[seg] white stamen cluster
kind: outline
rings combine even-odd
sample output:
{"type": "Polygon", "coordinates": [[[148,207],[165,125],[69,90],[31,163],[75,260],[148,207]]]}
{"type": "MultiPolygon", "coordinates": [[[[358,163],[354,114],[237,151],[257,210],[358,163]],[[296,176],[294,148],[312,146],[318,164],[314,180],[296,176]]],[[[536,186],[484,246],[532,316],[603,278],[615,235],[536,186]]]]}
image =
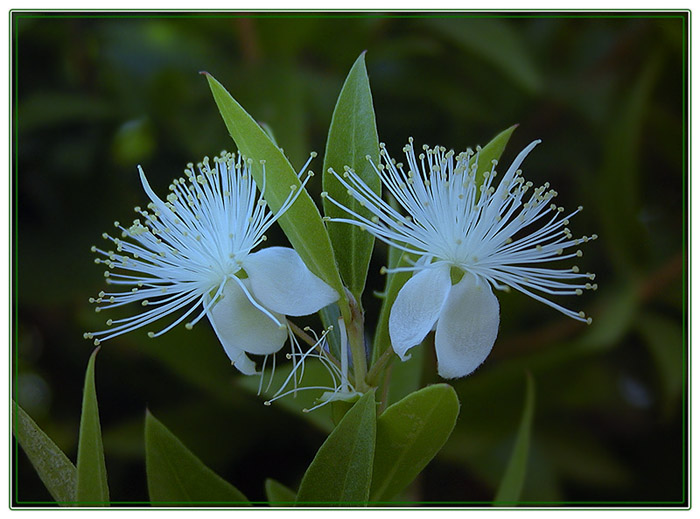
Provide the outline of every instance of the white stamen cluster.
{"type": "Polygon", "coordinates": [[[482,178],[477,178],[480,148],[455,155],[444,148],[423,146],[424,152],[415,157],[412,138],[404,148],[407,162],[406,166],[391,159],[384,145],[380,145],[383,162],[376,166],[371,158],[367,158],[384,186],[409,215],[405,217],[368,187],[352,169],[347,168],[342,176],[330,170],[353,197],[374,215],[369,219],[344,206],[326,193],[321,194],[351,215],[353,219],[335,218],[330,220],[359,226],[393,247],[421,257],[413,266],[382,270],[386,272],[422,270],[441,262],[486,280],[496,289],[505,290],[512,287],[578,320],[591,323],[584,313],[570,310],[533,291],[549,295],[580,295],[585,290],[596,290],[598,285],[574,280],[594,280],[595,274],[580,272],[578,266],[559,270],[531,265],[583,256],[581,250],[570,250],[584,242],[596,239],[597,235],[574,238],[567,226],[571,217],[580,211],[582,207],[564,216],[564,209],[551,202],[558,194],[546,184],[533,190],[533,184],[524,180],[518,166],[539,141],[535,141],[523,150],[498,185],[494,184],[496,160],[482,178]]]}
{"type": "MultiPolygon", "coordinates": [[[[85,338],[94,340],[95,344],[150,324],[171,313],[187,308],[175,321],[156,333],[148,332],[149,337],[159,336],[185,320],[201,305],[201,311],[185,325],[189,329],[204,317],[220,296],[227,281],[232,280],[239,284],[253,305],[283,327],[271,313],[254,300],[239,278],[242,261],[252,250],[266,239],[265,232],[294,202],[313,172],[308,173],[301,185],[290,185],[290,194],[274,216],[266,207],[264,180],[259,193],[251,172],[252,161],[239,155],[224,152],[212,161],[206,158],[195,167],[191,162],[184,171],[186,177],[175,179],[169,187],[170,193],[163,202],[152,190],[139,166],[141,182],[151,201],[145,210],[140,207],[133,208],[141,217],[127,227],[115,221],[114,226],[121,231],[119,239],[105,232],[102,237],[113,245],[114,249],[106,250],[93,246],[92,251],[100,255],[94,262],[109,267],[104,273],[108,285],[127,287],[127,291],[103,292],[88,301],[97,304],[96,312],[138,302],[148,310],[128,318],[107,320],[108,330],[84,333],[85,338]]],[[[303,174],[314,153],[299,174],[303,174]]],[[[266,165],[261,161],[264,179],[266,165]]]]}
{"type": "MultiPolygon", "coordinates": [[[[289,334],[291,346],[291,353],[287,353],[286,358],[292,361],[293,366],[291,371],[271,398],[265,401],[264,405],[268,406],[277,400],[304,390],[318,390],[324,392],[313,407],[303,410],[303,412],[310,412],[323,406],[335,400],[345,400],[350,399],[358,395],[348,377],[347,354],[347,336],[342,317],[339,321],[341,342],[341,358],[340,363],[328,353],[327,335],[333,330],[333,326],[329,326],[319,337],[310,327],[305,327],[304,331],[311,333],[315,342],[308,350],[303,351],[291,330],[289,334]],[[327,372],[330,378],[330,385],[326,386],[319,385],[300,387],[302,383],[307,359],[317,359],[327,372]]],[[[268,391],[274,375],[275,365],[273,364],[270,380],[266,389],[268,391]]],[[[262,387],[262,377],[257,394],[260,394],[262,387]]]]}

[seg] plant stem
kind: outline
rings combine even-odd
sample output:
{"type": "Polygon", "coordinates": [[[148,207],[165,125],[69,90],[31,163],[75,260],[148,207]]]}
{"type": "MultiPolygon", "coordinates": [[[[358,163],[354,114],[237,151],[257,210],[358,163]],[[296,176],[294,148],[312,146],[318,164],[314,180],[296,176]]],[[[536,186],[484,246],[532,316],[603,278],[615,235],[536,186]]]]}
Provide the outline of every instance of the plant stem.
{"type": "Polygon", "coordinates": [[[369,388],[365,381],[367,370],[367,365],[364,344],[364,320],[362,312],[352,294],[346,288],[346,295],[348,302],[348,307],[344,308],[341,305],[341,313],[345,322],[347,334],[348,342],[353,361],[354,382],[355,390],[359,392],[366,392],[369,388]]]}
{"type": "Polygon", "coordinates": [[[377,385],[379,377],[386,366],[393,359],[395,355],[393,349],[390,347],[386,349],[371,367],[369,372],[366,377],[367,384],[371,386],[377,385]]]}

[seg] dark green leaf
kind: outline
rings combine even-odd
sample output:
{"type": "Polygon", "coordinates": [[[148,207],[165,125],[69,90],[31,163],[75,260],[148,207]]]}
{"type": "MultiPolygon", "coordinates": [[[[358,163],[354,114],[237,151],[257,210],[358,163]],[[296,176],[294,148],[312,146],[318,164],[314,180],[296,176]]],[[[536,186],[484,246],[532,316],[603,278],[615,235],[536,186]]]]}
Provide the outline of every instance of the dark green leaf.
{"type": "Polygon", "coordinates": [[[518,504],[526,475],[535,402],[535,390],[533,378],[528,373],[524,409],[511,457],[495,497],[494,505],[501,506],[513,506],[518,504]]]}
{"type": "Polygon", "coordinates": [[[421,345],[414,347],[410,350],[410,358],[405,361],[401,361],[397,358],[393,359],[390,369],[390,382],[387,395],[387,403],[390,405],[400,400],[419,389],[423,370],[423,362],[427,348],[432,347],[432,339],[426,338],[421,345]]]}
{"type": "Polygon", "coordinates": [[[96,355],[100,348],[98,347],[91,355],[86,372],[85,379],[79,437],[77,465],[76,501],[80,504],[94,506],[109,506],[109,495],[98,407],[95,389],[94,372],[94,367],[96,355]]]}
{"type": "Polygon", "coordinates": [[[76,468],[60,449],[38,426],[32,419],[20,406],[13,402],[14,416],[14,433],[16,438],[37,472],[40,478],[51,495],[59,505],[63,505],[75,501],[75,492],[77,477],[76,468]]]}
{"type": "Polygon", "coordinates": [[[206,466],[171,432],[147,410],[145,423],[146,467],[149,495],[152,504],[164,505],[169,504],[235,504],[239,506],[249,506],[247,498],[237,489],[223,479],[206,466]]]}
{"type": "Polygon", "coordinates": [[[386,410],[377,420],[377,443],[370,499],[373,502],[388,501],[413,481],[444,445],[454,428],[459,411],[459,401],[453,388],[446,384],[437,384],[422,389],[409,395],[386,410]]]}
{"type": "Polygon", "coordinates": [[[303,477],[297,497],[297,504],[356,505],[366,504],[369,497],[373,461],[375,452],[376,424],[376,407],[373,390],[363,396],[346,414],[321,447],[303,477]]]}
{"type": "Polygon", "coordinates": [[[267,478],[265,481],[265,493],[270,506],[284,506],[293,505],[296,500],[296,493],[284,485],[271,478],[267,478]]]}
{"type": "MultiPolygon", "coordinates": [[[[358,58],[351,69],[344,84],[337,101],[329,130],[323,166],[323,188],[332,198],[351,210],[364,216],[371,217],[371,213],[355,200],[329,170],[330,167],[341,176],[346,166],[354,170],[370,189],[379,194],[381,190],[381,181],[365,157],[370,156],[376,165],[379,161],[379,144],[371,92],[365,64],[364,51],[358,58]]],[[[329,223],[328,232],[335,252],[339,270],[344,281],[358,302],[361,300],[375,237],[357,227],[342,223],[329,223]]],[[[332,217],[348,217],[348,213],[325,198],[323,203],[325,215],[332,217]]]]}
{"type": "MultiPolygon", "coordinates": [[[[482,177],[484,173],[492,171],[492,160],[499,160],[513,132],[514,132],[518,125],[514,125],[501,132],[479,151],[479,162],[477,172],[477,181],[482,177]]],[[[470,161],[470,167],[476,159],[476,155],[474,155],[470,161]]],[[[501,172],[505,174],[505,170],[501,172]]]]}
{"type": "MultiPolygon", "coordinates": [[[[263,169],[259,161],[265,160],[266,182],[265,197],[272,211],[276,212],[290,195],[290,186],[300,187],[300,182],[293,168],[286,157],[254,119],[248,114],[217,80],[210,75],[206,74],[213,95],[226,126],[239,151],[252,161],[252,173],[258,185],[263,185],[263,169]]],[[[317,208],[307,192],[303,190],[293,205],[278,221],[293,246],[310,270],[339,292],[341,300],[345,298],[343,287],[336,267],[329,237],[317,208]]]]}

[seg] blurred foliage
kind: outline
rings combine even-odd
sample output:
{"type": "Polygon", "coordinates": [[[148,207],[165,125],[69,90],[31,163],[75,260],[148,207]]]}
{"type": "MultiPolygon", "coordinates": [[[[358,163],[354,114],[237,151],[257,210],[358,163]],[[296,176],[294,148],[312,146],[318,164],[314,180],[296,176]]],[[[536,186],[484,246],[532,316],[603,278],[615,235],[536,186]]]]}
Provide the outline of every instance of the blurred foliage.
{"type": "MultiPolygon", "coordinates": [[[[524,371],[531,372],[538,386],[527,475],[521,496],[526,500],[593,504],[612,501],[681,503],[686,495],[686,170],[686,91],[687,13],[621,17],[565,16],[441,16],[350,13],[318,16],[308,14],[97,16],[87,18],[14,12],[15,220],[15,399],[73,461],[76,457],[83,371],[93,346],[81,334],[105,325],[86,300],[104,288],[102,269],[93,264],[89,250],[116,219],[129,218],[133,206],[145,203],[135,167],[141,163],[158,193],[189,163],[232,146],[201,70],[214,74],[255,118],[267,124],[297,169],[314,149],[322,153],[335,102],[349,68],[364,49],[381,141],[396,155],[408,139],[460,149],[484,143],[506,127],[519,123],[501,162],[506,165],[530,140],[544,140],[524,163],[524,176],[536,184],[550,181],[566,208],[586,207],[569,226],[575,235],[598,233],[601,239],[586,246],[580,268],[596,273],[599,290],[563,304],[579,304],[595,321],[587,328],[518,293],[500,295],[501,329],[492,355],[474,375],[453,383],[462,405],[456,428],[444,449],[402,497],[410,501],[490,502],[508,462],[522,412],[524,371]]],[[[181,327],[153,341],[140,330],[105,343],[95,372],[111,497],[120,502],[147,501],[143,443],[144,412],[147,406],[209,467],[254,501],[264,500],[266,477],[294,489],[327,433],[282,405],[262,406],[262,398],[244,389],[210,328],[205,323],[188,332],[181,327]]],[[[22,451],[16,451],[16,503],[51,500],[22,451]]],[[[383,290],[387,248],[376,246],[363,303],[370,335],[375,329],[379,303],[370,290],[383,290]]],[[[437,382],[433,348],[423,347],[422,384],[437,382]]],[[[319,176],[309,186],[316,203],[321,188],[319,176]]],[[[277,229],[269,243],[286,243],[277,229]]]]}

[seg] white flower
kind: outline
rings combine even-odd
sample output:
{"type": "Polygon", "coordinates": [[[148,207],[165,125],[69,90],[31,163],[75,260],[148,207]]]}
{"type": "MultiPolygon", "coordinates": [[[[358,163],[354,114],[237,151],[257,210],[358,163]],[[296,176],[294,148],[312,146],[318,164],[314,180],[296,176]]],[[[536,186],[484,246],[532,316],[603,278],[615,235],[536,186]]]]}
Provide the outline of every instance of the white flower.
{"type": "Polygon", "coordinates": [[[573,312],[548,299],[545,295],[580,295],[583,290],[598,287],[582,280],[594,280],[594,274],[580,273],[578,267],[559,269],[536,266],[540,263],[581,257],[582,251],[566,251],[596,236],[574,239],[567,227],[570,218],[582,208],[562,217],[563,209],[550,202],[557,195],[547,184],[531,191],[532,183],[524,181],[518,168],[526,156],[540,141],[533,142],[518,155],[498,185],[494,185],[495,167],[481,179],[476,178],[478,155],[469,150],[457,156],[441,147],[431,149],[426,146],[416,160],[412,138],[404,149],[408,166],[393,161],[382,144],[380,153],[385,163],[377,166],[368,158],[383,184],[409,216],[404,216],[374,193],[349,167],[342,176],[334,174],[353,197],[374,215],[370,220],[329,198],[355,218],[332,220],[360,226],[390,245],[420,258],[411,266],[383,270],[387,272],[412,271],[413,275],[399,292],[390,313],[389,328],[393,349],[404,360],[408,359],[407,351],[422,341],[434,329],[439,374],[445,378],[463,377],[474,371],[490,353],[498,331],[500,306],[491,289],[506,290],[511,287],[578,320],[590,322],[583,312],[573,312]]]}
{"type": "Polygon", "coordinates": [[[129,287],[127,292],[100,292],[99,297],[89,301],[100,304],[96,312],[138,301],[145,309],[142,313],[123,319],[107,320],[108,330],[83,334],[96,344],[152,323],[167,315],[183,311],[173,322],[156,333],[148,332],[149,337],[159,336],[185,320],[201,307],[200,312],[184,326],[189,329],[206,315],[233,364],[244,374],[255,374],[255,363],[245,354],[268,355],[276,352],[284,345],[288,332],[285,315],[299,316],[313,313],[338,299],[336,291],[310,272],[296,252],[288,247],[273,247],[251,252],[266,239],[264,233],[294,202],[312,172],[308,174],[301,186],[290,186],[290,194],[275,216],[266,208],[264,180],[259,195],[250,171],[251,160],[246,161],[239,155],[222,153],[211,168],[208,158],[198,165],[196,174],[192,164],[184,171],[189,181],[182,178],[174,179],[165,203],[154,193],[139,166],[141,182],[149,200],[150,213],[136,206],[135,211],[143,217],[127,228],[115,222],[122,239],[103,233],[103,238],[113,243],[116,250],[91,249],[104,257],[94,261],[108,266],[105,276],[108,284],[129,287]]]}

